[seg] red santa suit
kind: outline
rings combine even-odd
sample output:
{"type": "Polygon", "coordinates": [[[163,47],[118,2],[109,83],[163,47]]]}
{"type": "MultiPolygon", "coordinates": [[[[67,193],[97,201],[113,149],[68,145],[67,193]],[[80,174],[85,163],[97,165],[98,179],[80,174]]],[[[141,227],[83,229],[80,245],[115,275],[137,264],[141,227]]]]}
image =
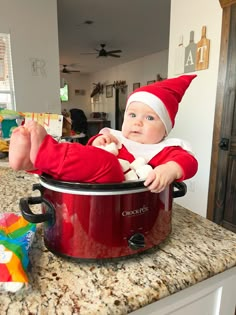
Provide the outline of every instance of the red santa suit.
{"type": "MultiPolygon", "coordinates": [[[[90,145],[96,136],[90,139],[88,145],[85,146],[78,143],[59,143],[48,135],[44,140],[39,150],[35,163],[35,167],[42,173],[47,173],[55,178],[68,181],[89,182],[96,182],[98,183],[111,182],[115,183],[124,181],[124,175],[118,159],[123,159],[132,162],[138,157],[144,157],[153,168],[159,165],[170,161],[174,161],[180,165],[184,174],[178,181],[190,178],[196,174],[198,164],[196,158],[191,154],[187,143],[178,139],[171,139],[165,140],[158,144],[151,145],[147,144],[137,144],[133,141],[128,140],[126,144],[130,150],[123,144],[116,157],[111,153],[99,148],[90,145]]],[[[113,132],[117,135],[117,131],[114,130],[113,132]]]]}
{"type": "MultiPolygon", "coordinates": [[[[197,171],[198,163],[193,154],[192,149],[189,143],[181,139],[173,138],[165,139],[159,143],[155,144],[144,144],[133,141],[128,139],[123,136],[121,131],[105,128],[100,131],[101,134],[108,132],[115,136],[121,145],[121,149],[118,150],[117,158],[129,161],[131,163],[136,159],[141,157],[144,158],[147,163],[154,168],[159,165],[172,161],[176,162],[182,168],[183,174],[179,181],[193,177],[197,171]]],[[[93,137],[89,140],[88,144],[91,144],[98,135],[93,137]]]]}
{"type": "Polygon", "coordinates": [[[102,149],[88,145],[85,146],[79,143],[59,143],[49,135],[47,135],[44,140],[39,149],[34,165],[37,169],[36,173],[40,174],[45,173],[52,176],[53,178],[67,181],[88,182],[104,183],[105,182],[122,182],[124,179],[123,171],[116,156],[102,149]]]}

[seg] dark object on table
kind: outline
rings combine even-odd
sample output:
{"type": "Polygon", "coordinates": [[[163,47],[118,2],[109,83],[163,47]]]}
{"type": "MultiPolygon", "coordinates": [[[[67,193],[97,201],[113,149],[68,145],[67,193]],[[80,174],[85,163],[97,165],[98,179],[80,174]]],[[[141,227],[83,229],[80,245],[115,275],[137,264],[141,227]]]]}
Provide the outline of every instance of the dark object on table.
{"type": "Polygon", "coordinates": [[[108,113],[104,112],[93,112],[90,114],[90,118],[93,119],[100,119],[107,120],[108,116],[108,113]]]}
{"type": "Polygon", "coordinates": [[[79,109],[70,109],[70,113],[72,122],[72,126],[71,127],[74,132],[79,133],[84,132],[82,133],[87,134],[88,125],[87,123],[87,119],[86,115],[85,115],[83,110],[79,109]]]}
{"type": "Polygon", "coordinates": [[[8,152],[1,152],[0,150],[0,159],[3,159],[8,157],[8,152]]]}
{"type": "Polygon", "coordinates": [[[87,135],[88,131],[88,125],[87,118],[83,110],[74,108],[75,109],[70,109],[70,116],[72,121],[71,130],[78,134],[82,133],[86,135],[87,136],[82,139],[80,141],[81,144],[86,144],[88,139],[87,135]]]}

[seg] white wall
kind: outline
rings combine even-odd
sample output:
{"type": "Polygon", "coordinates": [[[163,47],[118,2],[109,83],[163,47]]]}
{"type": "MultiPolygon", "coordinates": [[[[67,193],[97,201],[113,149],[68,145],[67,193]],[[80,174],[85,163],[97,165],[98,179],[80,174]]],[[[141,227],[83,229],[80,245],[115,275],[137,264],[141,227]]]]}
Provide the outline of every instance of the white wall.
{"type": "Polygon", "coordinates": [[[57,15],[57,0],[7,0],[0,0],[1,13],[0,24],[0,33],[11,33],[11,42],[16,102],[16,109],[19,111],[49,112],[60,113],[61,109],[59,94],[60,83],[59,76],[59,59],[58,38],[57,15]],[[39,75],[32,75],[31,68],[31,58],[45,61],[44,74],[39,71],[39,75]]]}
{"type": "Polygon", "coordinates": [[[174,72],[175,50],[179,43],[179,37],[183,34],[184,42],[184,46],[187,46],[189,42],[189,33],[193,30],[195,34],[195,42],[199,41],[201,37],[201,29],[204,24],[207,28],[207,36],[210,40],[210,45],[209,68],[205,70],[193,72],[199,76],[192,82],[181,103],[174,130],[171,132],[171,136],[187,139],[192,145],[199,163],[199,169],[197,175],[190,181],[186,181],[189,186],[187,195],[183,198],[175,200],[176,202],[206,217],[208,191],[213,129],[217,82],[219,58],[221,33],[222,11],[218,0],[201,0],[197,1],[181,0],[171,0],[171,19],[170,28],[169,51],[168,77],[176,76],[174,72]]]}

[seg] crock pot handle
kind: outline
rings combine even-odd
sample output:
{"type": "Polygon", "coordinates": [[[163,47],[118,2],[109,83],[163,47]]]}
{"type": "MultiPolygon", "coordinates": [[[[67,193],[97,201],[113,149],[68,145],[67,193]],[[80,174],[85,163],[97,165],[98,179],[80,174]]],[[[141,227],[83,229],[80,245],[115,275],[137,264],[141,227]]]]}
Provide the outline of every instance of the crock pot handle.
{"type": "Polygon", "coordinates": [[[33,191],[38,190],[40,191],[41,195],[42,195],[45,189],[40,183],[35,183],[37,184],[33,184],[32,189],[33,191]]]}
{"type": "Polygon", "coordinates": [[[176,198],[181,197],[185,195],[187,191],[187,187],[185,183],[181,182],[174,182],[173,185],[173,198],[176,198]],[[174,188],[175,188],[179,189],[175,191],[174,188]]]}
{"type": "Polygon", "coordinates": [[[44,199],[40,196],[41,197],[35,197],[21,198],[19,204],[22,215],[28,222],[35,223],[50,222],[54,222],[55,215],[54,214],[55,212],[53,206],[48,201],[44,199]],[[49,211],[46,213],[38,214],[34,214],[31,210],[29,206],[29,204],[31,205],[43,203],[43,202],[46,204],[49,211]]]}

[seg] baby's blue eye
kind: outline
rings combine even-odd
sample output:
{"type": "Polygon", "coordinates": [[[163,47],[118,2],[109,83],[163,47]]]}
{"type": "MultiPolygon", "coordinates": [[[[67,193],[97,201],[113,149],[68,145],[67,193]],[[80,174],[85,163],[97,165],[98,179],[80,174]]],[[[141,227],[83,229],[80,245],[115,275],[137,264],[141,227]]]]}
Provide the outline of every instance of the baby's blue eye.
{"type": "Polygon", "coordinates": [[[129,116],[131,117],[135,117],[137,116],[133,113],[130,113],[129,116]]]}
{"type": "Polygon", "coordinates": [[[154,120],[154,117],[149,115],[147,116],[147,120],[154,120]]]}

